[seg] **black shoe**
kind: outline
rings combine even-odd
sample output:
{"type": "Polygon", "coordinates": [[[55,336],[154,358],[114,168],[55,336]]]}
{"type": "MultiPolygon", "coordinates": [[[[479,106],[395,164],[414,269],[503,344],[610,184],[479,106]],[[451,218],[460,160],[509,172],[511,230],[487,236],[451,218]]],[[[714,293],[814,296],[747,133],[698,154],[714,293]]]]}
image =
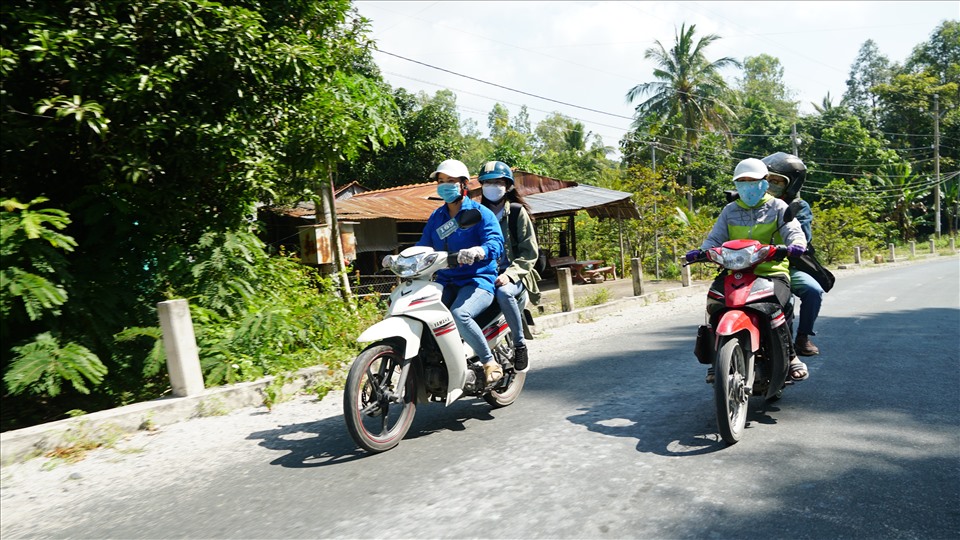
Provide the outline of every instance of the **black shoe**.
{"type": "Polygon", "coordinates": [[[514,366],[517,371],[521,371],[525,370],[528,366],[528,354],[527,347],[524,346],[515,348],[514,353],[514,357],[513,362],[514,366]]]}

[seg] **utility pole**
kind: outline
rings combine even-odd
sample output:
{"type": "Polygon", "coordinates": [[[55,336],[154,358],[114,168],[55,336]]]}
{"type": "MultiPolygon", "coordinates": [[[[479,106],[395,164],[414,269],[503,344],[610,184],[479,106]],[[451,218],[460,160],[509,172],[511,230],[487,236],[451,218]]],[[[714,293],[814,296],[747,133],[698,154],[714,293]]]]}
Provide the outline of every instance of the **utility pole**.
{"type": "Polygon", "coordinates": [[[934,106],[934,158],[936,183],[934,192],[935,214],[935,235],[938,240],[941,236],[940,187],[939,140],[939,107],[938,94],[933,94],[934,106]]]}
{"type": "Polygon", "coordinates": [[[791,129],[791,139],[793,151],[793,155],[798,156],[799,158],[798,147],[799,143],[801,142],[797,135],[796,130],[796,125],[797,124],[793,123],[791,129]]]}
{"type": "MultiPolygon", "coordinates": [[[[654,202],[655,235],[655,277],[658,281],[660,278],[659,255],[659,244],[658,240],[659,234],[659,229],[657,213],[657,201],[655,197],[654,202]]],[[[655,176],[656,174],[656,161],[655,142],[651,143],[652,161],[652,170],[655,176]]]]}

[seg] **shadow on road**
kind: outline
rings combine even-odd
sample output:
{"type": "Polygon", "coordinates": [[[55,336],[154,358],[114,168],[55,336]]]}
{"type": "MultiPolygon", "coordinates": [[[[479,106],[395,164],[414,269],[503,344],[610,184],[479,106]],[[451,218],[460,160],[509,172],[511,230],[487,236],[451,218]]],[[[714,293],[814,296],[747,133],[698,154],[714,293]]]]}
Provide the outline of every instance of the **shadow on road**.
{"type": "MultiPolygon", "coordinates": [[[[314,422],[293,424],[250,434],[247,440],[260,440],[260,446],[287,454],[270,461],[272,465],[294,468],[316,467],[341,464],[372,456],[356,446],[347,431],[342,414],[314,422]]],[[[492,420],[491,406],[474,398],[456,402],[449,407],[434,403],[418,404],[415,418],[404,440],[409,440],[444,431],[463,431],[465,422],[492,420]]]]}

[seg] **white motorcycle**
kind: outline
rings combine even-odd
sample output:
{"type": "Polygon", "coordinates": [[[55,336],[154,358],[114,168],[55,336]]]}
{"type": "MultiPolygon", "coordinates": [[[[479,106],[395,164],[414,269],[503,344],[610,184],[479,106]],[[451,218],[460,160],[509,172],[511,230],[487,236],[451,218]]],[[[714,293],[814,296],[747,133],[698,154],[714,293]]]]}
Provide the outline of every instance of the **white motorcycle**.
{"type": "MultiPolygon", "coordinates": [[[[516,400],[525,382],[526,371],[516,372],[512,363],[514,357],[511,331],[496,301],[476,319],[496,360],[503,368],[504,376],[490,386],[485,383],[484,371],[476,353],[462,340],[450,311],[441,301],[443,286],[431,280],[437,271],[457,264],[457,255],[416,246],[401,251],[389,269],[404,280],[391,293],[386,317],[363,332],[357,341],[371,344],[354,360],[347,378],[344,396],[344,417],[350,435],[361,448],[374,453],[386,451],[397,445],[407,432],[413,420],[417,404],[429,401],[451,403],[463,396],[481,397],[495,408],[507,406],[516,400]]],[[[518,299],[523,317],[525,337],[532,338],[528,326],[532,324],[532,316],[526,308],[526,292],[518,299]]]]}

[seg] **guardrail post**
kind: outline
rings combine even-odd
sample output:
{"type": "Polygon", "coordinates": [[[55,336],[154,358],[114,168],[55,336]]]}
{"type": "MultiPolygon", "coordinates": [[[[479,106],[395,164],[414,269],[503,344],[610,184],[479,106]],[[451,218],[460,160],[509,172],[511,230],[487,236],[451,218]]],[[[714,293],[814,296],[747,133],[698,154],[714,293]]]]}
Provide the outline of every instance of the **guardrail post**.
{"type": "Polygon", "coordinates": [[[560,296],[561,308],[562,311],[567,312],[574,310],[574,300],[572,279],[571,270],[568,268],[557,268],[557,278],[560,296]]]}
{"type": "Polygon", "coordinates": [[[889,250],[889,259],[891,263],[896,261],[895,248],[895,244],[891,243],[888,244],[889,250]]]}
{"type": "Polygon", "coordinates": [[[157,304],[162,333],[162,337],[167,360],[167,366],[171,383],[173,396],[182,397],[203,393],[204,386],[195,337],[187,301],[182,299],[161,302],[157,304]]]}
{"type": "Polygon", "coordinates": [[[859,246],[855,246],[854,249],[854,255],[855,261],[854,259],[855,264],[860,265],[862,264],[861,253],[861,249],[859,246]]]}
{"type": "Polygon", "coordinates": [[[911,239],[910,244],[911,257],[916,257],[916,243],[913,239],[912,241],[911,239]]]}
{"type": "Polygon", "coordinates": [[[632,258],[631,260],[632,280],[634,296],[639,296],[643,294],[643,280],[642,269],[639,258],[632,258]]]}
{"type": "Polygon", "coordinates": [[[691,273],[690,266],[683,266],[681,262],[681,283],[683,287],[689,287],[691,284],[691,273]]]}

